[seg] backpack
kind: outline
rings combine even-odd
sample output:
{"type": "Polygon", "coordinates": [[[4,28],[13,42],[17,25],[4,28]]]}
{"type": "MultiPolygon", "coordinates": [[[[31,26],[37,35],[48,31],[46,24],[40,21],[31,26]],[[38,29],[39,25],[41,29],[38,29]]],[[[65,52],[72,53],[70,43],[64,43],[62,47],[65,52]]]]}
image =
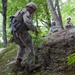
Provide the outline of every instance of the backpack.
{"type": "Polygon", "coordinates": [[[17,16],[10,16],[9,18],[11,30],[11,34],[15,34],[15,32],[20,31],[18,32],[25,30],[29,30],[29,29],[25,24],[23,20],[23,14],[25,13],[21,12],[23,10],[20,10],[17,16]]]}

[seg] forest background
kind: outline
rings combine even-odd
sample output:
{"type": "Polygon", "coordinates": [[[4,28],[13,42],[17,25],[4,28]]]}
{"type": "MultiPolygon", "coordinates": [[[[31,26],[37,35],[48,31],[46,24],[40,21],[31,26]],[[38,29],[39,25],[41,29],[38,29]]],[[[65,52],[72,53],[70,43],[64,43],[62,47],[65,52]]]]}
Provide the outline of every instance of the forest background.
{"type": "MultiPolygon", "coordinates": [[[[34,0],[21,0],[23,1],[19,0],[20,1],[16,0],[17,1],[13,0],[0,0],[0,40],[1,38],[0,42],[1,46],[0,47],[6,47],[8,43],[8,39],[9,40],[11,36],[9,24],[9,18],[10,16],[15,14],[17,10],[24,8],[25,8],[25,6],[28,2],[32,1],[37,4],[37,6],[38,8],[33,17],[33,20],[34,24],[40,31],[39,35],[37,37],[46,35],[47,34],[48,34],[51,24],[51,21],[53,17],[51,13],[50,8],[49,8],[46,0],[39,0],[41,1],[37,0],[36,1],[34,0]],[[2,42],[4,43],[1,43],[2,42]]],[[[56,13],[58,11],[59,11],[57,7],[56,6],[56,1],[60,2],[59,3],[60,10],[62,22],[63,27],[65,28],[64,25],[66,21],[66,17],[71,16],[72,20],[71,21],[74,25],[75,23],[74,19],[75,20],[74,14],[75,16],[75,12],[74,8],[75,10],[74,0],[55,0],[57,1],[54,0],[52,1],[55,8],[56,13]]],[[[35,36],[34,39],[36,36],[34,34],[33,32],[32,36],[35,36]]]]}

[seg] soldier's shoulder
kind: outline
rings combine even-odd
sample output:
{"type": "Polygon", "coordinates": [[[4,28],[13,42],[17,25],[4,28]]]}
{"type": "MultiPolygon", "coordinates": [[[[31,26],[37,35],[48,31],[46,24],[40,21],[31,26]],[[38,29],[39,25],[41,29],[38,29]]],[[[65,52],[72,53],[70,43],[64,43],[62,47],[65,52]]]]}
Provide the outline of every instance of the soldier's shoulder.
{"type": "Polygon", "coordinates": [[[22,10],[21,8],[21,12],[25,14],[26,13],[27,13],[29,12],[25,9],[27,8],[23,8],[22,10]]]}

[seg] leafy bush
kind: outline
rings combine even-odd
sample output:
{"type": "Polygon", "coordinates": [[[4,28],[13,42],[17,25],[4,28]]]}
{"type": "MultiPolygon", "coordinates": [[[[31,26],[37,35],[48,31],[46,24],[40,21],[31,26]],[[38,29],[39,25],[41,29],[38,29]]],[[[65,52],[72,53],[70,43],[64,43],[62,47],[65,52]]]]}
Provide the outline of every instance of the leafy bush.
{"type": "Polygon", "coordinates": [[[75,53],[74,53],[69,56],[68,57],[68,65],[71,65],[75,63],[75,53]]]}
{"type": "Polygon", "coordinates": [[[39,33],[34,33],[36,32],[32,33],[34,32],[30,32],[32,36],[33,40],[33,43],[35,47],[35,49],[40,48],[42,48],[42,45],[45,40],[44,41],[43,36],[45,36],[48,32],[49,31],[45,29],[47,28],[37,28],[39,29],[39,33]]]}

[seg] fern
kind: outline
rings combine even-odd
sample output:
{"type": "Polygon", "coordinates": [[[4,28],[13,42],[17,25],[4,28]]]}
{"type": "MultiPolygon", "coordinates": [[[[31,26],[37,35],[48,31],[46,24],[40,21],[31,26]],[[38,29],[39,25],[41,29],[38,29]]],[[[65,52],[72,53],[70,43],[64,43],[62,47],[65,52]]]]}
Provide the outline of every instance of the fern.
{"type": "Polygon", "coordinates": [[[75,63],[75,53],[71,54],[70,57],[69,55],[67,59],[68,61],[68,65],[71,65],[75,63]]]}

